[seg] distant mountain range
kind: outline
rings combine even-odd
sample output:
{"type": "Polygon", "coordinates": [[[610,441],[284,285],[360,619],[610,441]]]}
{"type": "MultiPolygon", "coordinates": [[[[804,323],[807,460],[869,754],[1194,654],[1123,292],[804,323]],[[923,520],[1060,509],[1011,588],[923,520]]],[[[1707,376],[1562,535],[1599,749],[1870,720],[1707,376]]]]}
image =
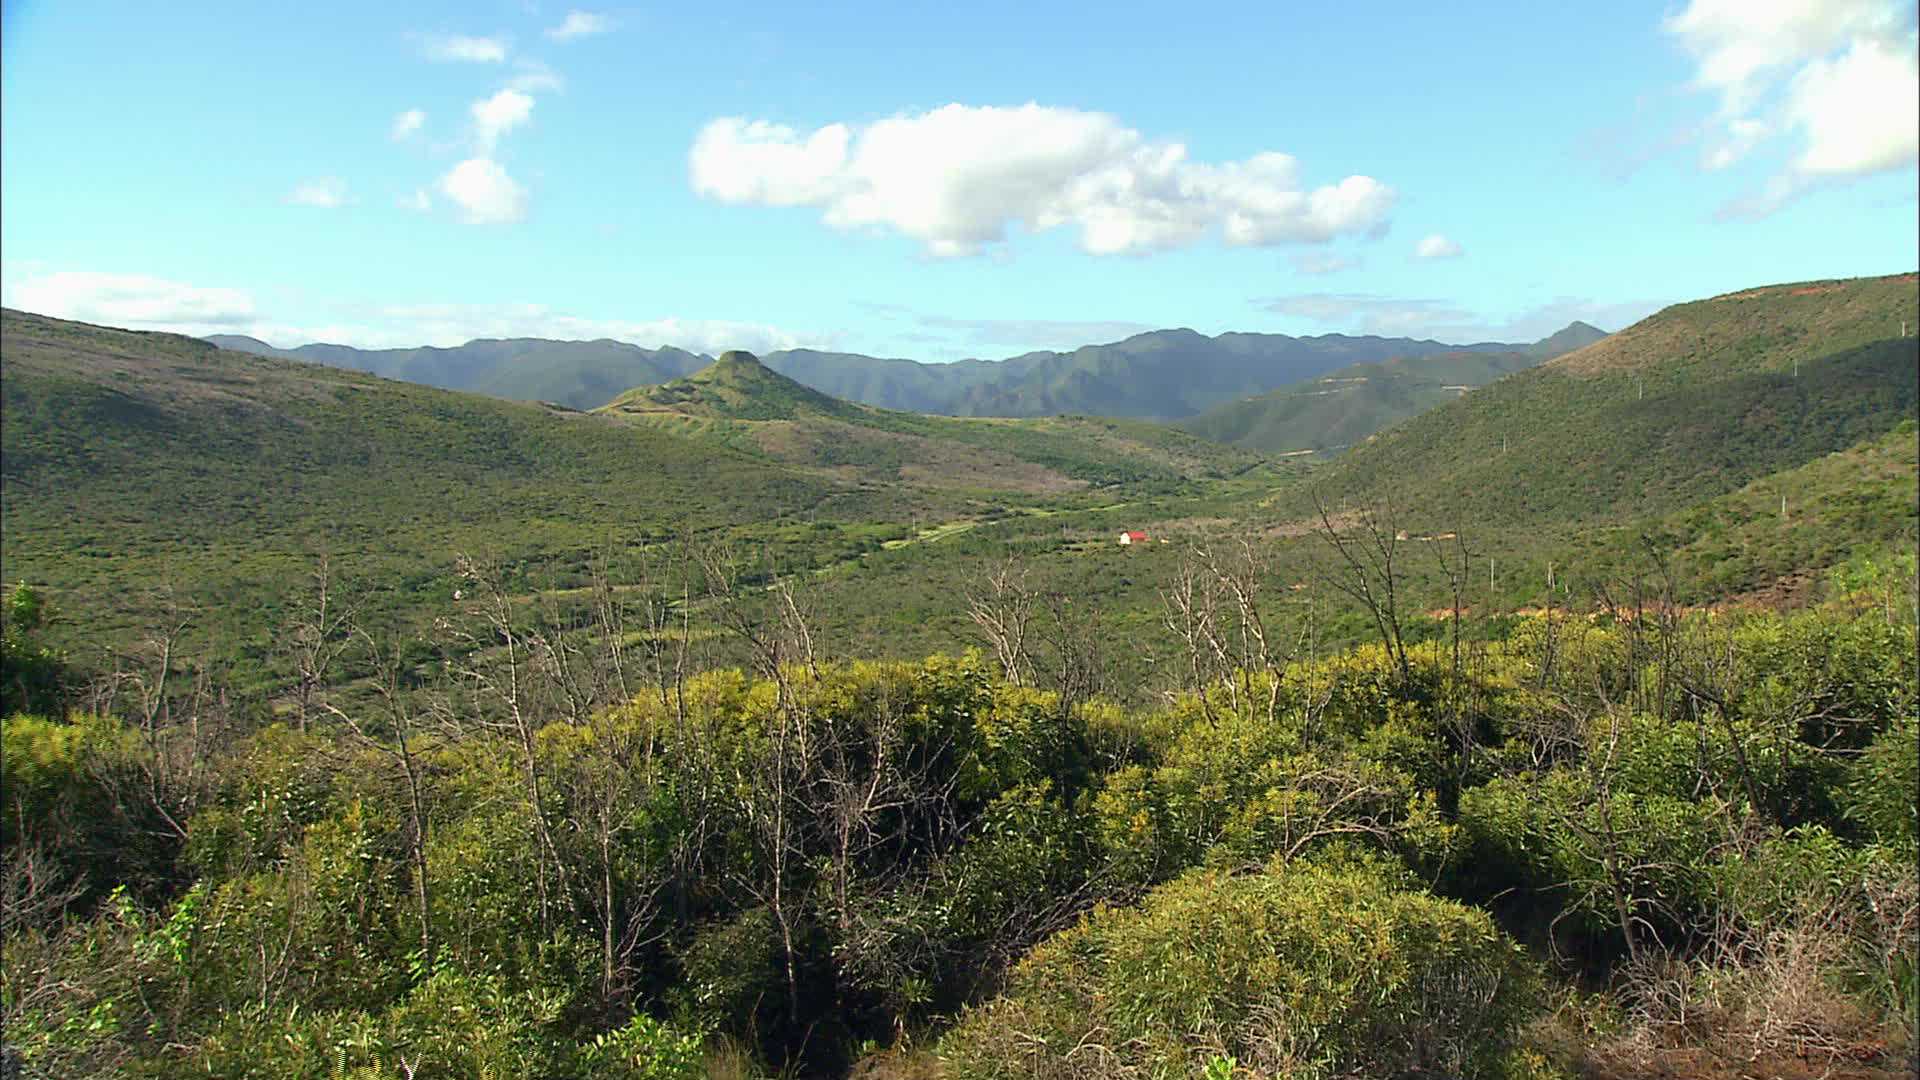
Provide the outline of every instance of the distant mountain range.
{"type": "MultiPolygon", "coordinates": [[[[1067,352],[1033,352],[1001,360],[969,360],[939,364],[810,350],[784,350],[760,358],[768,368],[835,398],[892,409],[957,416],[1027,417],[1080,414],[1167,421],[1193,417],[1216,407],[1301,382],[1351,365],[1442,354],[1475,353],[1521,354],[1545,359],[1590,340],[1594,328],[1576,324],[1538,343],[1450,345],[1430,340],[1333,334],[1309,337],[1228,332],[1211,338],[1189,329],[1160,330],[1067,352]]],[[[458,347],[367,350],[322,343],[281,350],[251,337],[217,334],[205,339],[229,350],[326,364],[434,386],[588,409],[603,405],[632,387],[669,382],[704,368],[712,358],[669,347],[651,350],[615,341],[477,340],[458,347]]]]}
{"type": "Polygon", "coordinates": [[[1179,427],[1209,439],[1271,453],[1331,452],[1349,446],[1395,423],[1445,403],[1511,373],[1529,368],[1605,338],[1607,333],[1580,321],[1549,337],[1515,353],[1462,351],[1406,356],[1350,366],[1264,394],[1223,405],[1178,423],[1179,427]]]}
{"type": "Polygon", "coordinates": [[[831,397],[772,370],[744,351],[729,351],[701,371],[662,384],[635,388],[594,411],[598,416],[713,441],[855,485],[904,485],[978,492],[999,489],[1051,495],[1088,485],[1107,486],[1126,482],[1173,485],[1199,477],[1217,478],[1243,472],[1262,461],[1255,455],[1147,421],[1080,416],[1009,418],[952,417],[885,409],[831,397]]]}

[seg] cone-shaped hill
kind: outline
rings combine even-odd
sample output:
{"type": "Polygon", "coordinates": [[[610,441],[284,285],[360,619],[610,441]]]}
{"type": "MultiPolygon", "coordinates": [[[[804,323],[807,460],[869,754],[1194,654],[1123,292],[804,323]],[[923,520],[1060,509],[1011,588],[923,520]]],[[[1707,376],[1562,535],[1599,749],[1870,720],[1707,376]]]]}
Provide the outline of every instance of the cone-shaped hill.
{"type": "Polygon", "coordinates": [[[737,449],[822,472],[842,482],[1045,493],[1139,481],[1174,483],[1197,477],[1230,475],[1247,469],[1259,458],[1148,422],[1077,417],[1018,419],[964,419],[894,411],[839,400],[777,373],[745,351],[729,351],[706,368],[679,379],[629,390],[594,412],[619,421],[717,440],[737,449]]]}
{"type": "Polygon", "coordinates": [[[687,376],[661,384],[639,387],[621,394],[598,411],[617,414],[675,414],[683,417],[755,421],[792,420],[825,417],[851,419],[862,411],[859,407],[825,395],[770,369],[749,352],[736,350],[723,353],[714,363],[687,376]]]}

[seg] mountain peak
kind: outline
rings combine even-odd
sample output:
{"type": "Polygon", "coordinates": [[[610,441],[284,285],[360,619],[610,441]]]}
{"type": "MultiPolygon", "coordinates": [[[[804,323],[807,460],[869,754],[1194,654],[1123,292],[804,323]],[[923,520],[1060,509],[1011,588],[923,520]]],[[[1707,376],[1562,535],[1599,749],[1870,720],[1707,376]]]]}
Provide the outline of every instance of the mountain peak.
{"type": "Polygon", "coordinates": [[[1575,320],[1562,329],[1522,350],[1529,355],[1542,359],[1551,359],[1584,347],[1609,336],[1606,332],[1583,321],[1575,320]]]}
{"type": "Polygon", "coordinates": [[[602,408],[615,413],[665,413],[746,420],[796,419],[803,416],[844,415],[857,407],[828,396],[768,368],[752,353],[742,350],[729,350],[705,367],[680,379],[627,391],[602,408]]]}

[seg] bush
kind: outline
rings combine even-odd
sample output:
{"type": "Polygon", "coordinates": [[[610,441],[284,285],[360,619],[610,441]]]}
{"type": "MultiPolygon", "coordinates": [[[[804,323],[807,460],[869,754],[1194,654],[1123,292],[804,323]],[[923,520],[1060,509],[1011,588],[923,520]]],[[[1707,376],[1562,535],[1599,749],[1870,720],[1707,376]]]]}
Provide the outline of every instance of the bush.
{"type": "Polygon", "coordinates": [[[1311,1077],[1441,1070],[1465,1077],[1501,1076],[1528,999],[1531,974],[1518,946],[1497,930],[1485,914],[1411,888],[1403,873],[1369,860],[1298,865],[1244,877],[1198,871],[1154,892],[1139,909],[1100,909],[1038,948],[1016,968],[1006,995],[968,1014],[939,1048],[956,1077],[1057,1077],[1196,1074],[1215,1058],[1230,1057],[1257,1074],[1311,1077]]]}

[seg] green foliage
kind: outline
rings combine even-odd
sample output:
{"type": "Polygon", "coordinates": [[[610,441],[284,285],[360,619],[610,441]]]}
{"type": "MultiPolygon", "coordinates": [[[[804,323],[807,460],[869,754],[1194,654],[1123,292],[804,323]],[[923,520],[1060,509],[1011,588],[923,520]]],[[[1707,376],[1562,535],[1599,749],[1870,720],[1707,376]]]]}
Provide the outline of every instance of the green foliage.
{"type": "Polygon", "coordinates": [[[1478,912],[1404,887],[1393,873],[1359,864],[1327,869],[1301,864],[1248,876],[1196,873],[1151,893],[1139,909],[1103,909],[1039,948],[1017,967],[1005,996],[969,1014],[940,1046],[957,1077],[1091,1076],[1135,1069],[1162,1076],[1201,1071],[1225,1054],[1261,1075],[1326,1076],[1444,1070],[1463,1076],[1497,1076],[1518,1025],[1528,1012],[1528,969],[1519,949],[1478,912]]]}
{"type": "Polygon", "coordinates": [[[696,1037],[677,1033],[644,1014],[636,1014],[626,1026],[595,1038],[580,1054],[580,1064],[586,1075],[614,1080],[699,1080],[706,1075],[702,1041],[696,1037]]]}
{"type": "Polygon", "coordinates": [[[168,829],[162,809],[152,798],[139,738],[115,718],[77,714],[65,722],[18,714],[0,721],[6,782],[0,786],[0,846],[17,853],[32,852],[44,860],[39,871],[79,888],[78,900],[88,904],[117,887],[130,888],[143,898],[162,894],[172,884],[179,837],[168,829]]]}
{"type": "Polygon", "coordinates": [[[0,607],[0,718],[26,712],[59,717],[65,711],[66,658],[42,639],[51,614],[43,592],[20,581],[0,607]]]}
{"type": "Polygon", "coordinates": [[[1896,850],[1915,851],[1920,841],[1920,774],[1920,722],[1908,715],[1887,726],[1874,740],[1852,770],[1847,787],[1844,816],[1878,842],[1896,850]]]}

